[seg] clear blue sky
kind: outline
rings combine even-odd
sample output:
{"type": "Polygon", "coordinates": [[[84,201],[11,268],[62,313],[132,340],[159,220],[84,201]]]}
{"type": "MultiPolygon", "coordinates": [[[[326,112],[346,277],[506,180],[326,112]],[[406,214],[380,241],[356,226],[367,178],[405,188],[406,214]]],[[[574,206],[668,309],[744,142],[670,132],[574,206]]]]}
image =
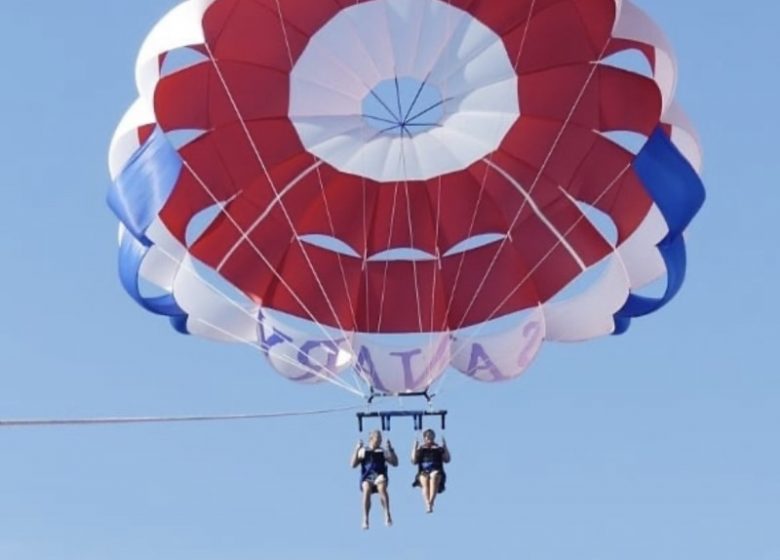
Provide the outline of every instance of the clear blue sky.
{"type": "MultiPolygon", "coordinates": [[[[780,206],[778,142],[777,5],[767,0],[749,2],[644,0],[638,2],[662,25],[675,46],[680,65],[679,97],[703,136],[709,201],[689,232],[690,275],[681,295],[665,311],[635,323],[628,335],[580,345],[546,347],[530,373],[512,385],[486,386],[451,378],[440,405],[450,408],[451,484],[434,516],[425,516],[407,464],[393,473],[391,490],[397,526],[360,533],[357,482],[346,461],[357,436],[352,415],[225,424],[0,430],[0,558],[19,560],[239,560],[478,558],[550,560],[733,560],[775,560],[780,557],[780,450],[780,388],[776,288],[780,275],[776,228],[780,206]]],[[[107,146],[116,123],[134,97],[133,62],[144,35],[175,0],[0,2],[0,45],[5,54],[0,90],[0,186],[4,211],[0,226],[0,418],[221,413],[315,408],[354,402],[330,387],[302,388],[274,376],[252,349],[213,344],[175,334],[166,324],[137,308],[121,290],[115,274],[116,222],[105,205],[107,146]]],[[[413,434],[399,426],[391,436],[405,458],[413,434]]]]}

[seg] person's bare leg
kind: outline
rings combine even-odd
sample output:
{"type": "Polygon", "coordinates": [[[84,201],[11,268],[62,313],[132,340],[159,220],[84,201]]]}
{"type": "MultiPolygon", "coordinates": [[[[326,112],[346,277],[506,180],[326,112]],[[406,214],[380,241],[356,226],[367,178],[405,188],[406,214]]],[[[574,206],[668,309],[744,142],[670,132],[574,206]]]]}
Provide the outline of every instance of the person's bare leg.
{"type": "Polygon", "coordinates": [[[430,477],[424,473],[419,473],[418,479],[420,486],[426,512],[429,513],[431,512],[430,495],[430,477]]]}
{"type": "Polygon", "coordinates": [[[377,488],[379,495],[381,504],[383,508],[385,516],[385,524],[388,526],[392,526],[392,517],[390,511],[390,501],[389,496],[387,490],[387,485],[384,481],[377,484],[377,488]]]}
{"type": "Polygon", "coordinates": [[[363,513],[362,528],[366,531],[369,527],[369,515],[371,504],[371,485],[367,482],[363,482],[362,486],[363,492],[363,513]]]}
{"type": "Polygon", "coordinates": [[[433,507],[437,496],[440,484],[441,478],[441,473],[438,471],[434,471],[430,474],[429,495],[428,501],[429,503],[429,512],[433,512],[433,507]]]}

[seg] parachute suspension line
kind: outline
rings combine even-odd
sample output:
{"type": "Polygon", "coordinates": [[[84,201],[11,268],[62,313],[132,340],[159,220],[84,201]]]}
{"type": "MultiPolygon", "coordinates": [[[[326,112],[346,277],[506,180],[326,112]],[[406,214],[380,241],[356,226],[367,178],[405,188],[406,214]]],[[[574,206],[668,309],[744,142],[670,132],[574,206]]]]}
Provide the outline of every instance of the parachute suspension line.
{"type": "MultiPolygon", "coordinates": [[[[498,305],[489,315],[486,321],[475,330],[473,334],[464,340],[467,342],[475,340],[483,330],[485,324],[497,315],[500,310],[529,279],[544,263],[560,245],[560,242],[552,246],[548,251],[532,269],[522,278],[520,282],[498,305]]],[[[597,205],[623,177],[630,169],[632,165],[628,164],[617,175],[599,194],[594,200],[592,204],[597,205]]],[[[589,220],[588,216],[582,213],[574,222],[563,234],[564,239],[584,220],[589,220]]],[[[448,377],[446,371],[435,391],[435,395],[440,395],[443,391],[445,380],[448,377]]],[[[452,361],[459,356],[469,345],[464,343],[457,352],[451,356],[452,361]]],[[[604,239],[613,247],[613,253],[617,254],[617,247],[608,240],[604,239]]],[[[466,376],[463,376],[460,381],[462,383],[466,381],[466,376]]],[[[569,193],[564,193],[570,198],[569,193]]]]}
{"type": "MultiPolygon", "coordinates": [[[[562,244],[570,255],[577,263],[581,270],[587,269],[587,266],[571,244],[565,238],[558,229],[545,215],[543,211],[534,201],[529,192],[525,191],[520,183],[513,178],[510,173],[494,162],[486,160],[483,160],[487,167],[494,170],[513,186],[522,195],[524,202],[521,208],[527,205],[531,207],[532,211],[558,240],[556,246],[562,244]]],[[[513,222],[512,228],[518,219],[519,213],[513,222]]]]}
{"type": "MultiPolygon", "coordinates": [[[[289,61],[291,73],[294,67],[295,63],[293,58],[292,49],[280,0],[275,0],[280,26],[282,32],[289,61]]],[[[332,237],[337,238],[334,222],[321,171],[318,167],[316,172],[322,198],[330,230],[332,237]]],[[[356,308],[353,302],[345,272],[342,255],[338,252],[336,255],[343,285],[350,311],[350,315],[356,323],[357,316],[356,312],[356,308]]],[[[356,378],[356,368],[350,367],[350,373],[356,386],[360,385],[358,377],[362,380],[368,390],[370,384],[360,370],[356,378]]],[[[345,334],[345,338],[352,356],[356,355],[355,349],[352,343],[352,339],[345,334]]],[[[316,156],[311,156],[316,160],[316,156]]]]}
{"type": "MultiPolygon", "coordinates": [[[[518,291],[555,251],[563,241],[559,241],[547,251],[540,261],[523,277],[519,283],[490,314],[490,318],[494,317],[508,300],[518,291]]],[[[594,201],[594,205],[598,204],[624,176],[633,166],[630,162],[616,176],[599,194],[599,195],[594,201]]],[[[574,222],[571,226],[569,226],[563,234],[564,239],[584,220],[589,220],[583,212],[574,222]]]]}
{"type": "MultiPolygon", "coordinates": [[[[552,157],[569,123],[573,117],[599,65],[594,64],[549,151],[528,192],[530,198],[552,157]]],[[[474,340],[485,329],[485,324],[495,317],[503,306],[551,255],[559,247],[561,237],[559,240],[515,288],[490,314],[485,322],[478,326],[475,332],[468,337],[468,341],[474,340]]],[[[467,309],[456,330],[460,329],[484,286],[489,275],[496,263],[501,251],[509,237],[505,237],[502,241],[480,283],[479,287],[475,292],[467,309]]],[[[529,32],[534,10],[536,5],[536,0],[532,0],[517,55],[513,66],[516,74],[529,32]]],[[[487,184],[488,172],[492,167],[493,153],[485,161],[487,165],[483,176],[479,200],[472,218],[476,219],[476,210],[481,202],[483,192],[487,184]]],[[[448,306],[448,313],[456,291],[462,267],[465,259],[465,254],[460,260],[455,282],[448,306]]],[[[507,232],[509,236],[525,207],[525,201],[516,214],[507,232]]],[[[599,199],[604,196],[626,171],[623,171],[601,194],[599,199]]],[[[581,221],[582,215],[575,222],[563,235],[564,240],[581,221]]],[[[468,344],[462,344],[459,349],[451,357],[452,361],[466,350],[468,344]]],[[[438,394],[442,391],[448,372],[445,372],[437,389],[438,394]]],[[[609,38],[604,45],[598,59],[602,59],[610,44],[609,38]]]]}
{"type": "Polygon", "coordinates": [[[435,252],[437,268],[432,275],[431,302],[431,319],[430,332],[432,333],[436,330],[440,330],[446,326],[446,314],[445,317],[445,325],[435,325],[435,298],[437,286],[437,281],[439,274],[442,269],[442,255],[439,245],[439,241],[441,230],[441,207],[443,180],[442,176],[437,177],[436,198],[436,204],[434,226],[435,252]]]}
{"type": "MultiPolygon", "coordinates": [[[[523,211],[532,199],[533,193],[542,177],[564,134],[587,90],[587,89],[600,65],[594,63],[567,116],[554,140],[527,193],[524,193],[525,200],[516,213],[509,227],[508,234],[514,229],[523,211]]],[[[501,252],[510,237],[505,237],[501,242],[483,276],[477,289],[474,293],[458,328],[462,327],[465,320],[479,296],[497,262],[501,252]]],[[[602,58],[608,49],[611,39],[607,39],[597,60],[602,58]]],[[[540,209],[537,214],[550,228],[551,224],[542,216],[540,209]]],[[[577,263],[584,269],[584,262],[577,256],[577,263]]],[[[494,169],[501,169],[490,162],[484,161],[494,169]]],[[[508,179],[506,172],[502,172],[503,178],[508,179]]],[[[555,247],[560,243],[560,234],[556,234],[559,240],[555,247]]],[[[511,181],[518,187],[517,181],[511,181]]],[[[515,288],[512,293],[517,293],[515,288]]]]}
{"type": "MultiPolygon", "coordinates": [[[[380,306],[377,325],[377,331],[381,331],[381,325],[382,323],[387,284],[387,279],[389,267],[389,261],[385,261],[383,276],[382,289],[380,299],[380,306]]],[[[393,204],[392,207],[390,224],[388,229],[387,248],[389,251],[392,241],[392,236],[395,224],[398,194],[400,181],[397,181],[394,186],[393,204]]]]}
{"type": "MultiPolygon", "coordinates": [[[[441,208],[442,176],[439,176],[437,183],[437,198],[434,223],[434,238],[436,257],[435,267],[432,273],[431,300],[429,336],[428,347],[433,348],[435,340],[435,332],[446,329],[446,314],[445,317],[445,325],[435,325],[435,305],[436,299],[437,279],[441,269],[441,254],[438,243],[440,230],[441,208]]],[[[433,368],[430,368],[426,385],[426,389],[431,386],[438,372],[433,368]]]]}
{"type": "Polygon", "coordinates": [[[241,240],[235,243],[224,255],[217,267],[217,271],[220,271],[228,262],[239,248],[242,242],[246,241],[253,232],[265,221],[277,204],[281,205],[283,198],[304,180],[313,172],[319,169],[323,162],[317,161],[304,170],[288,183],[279,193],[263,212],[254,220],[250,226],[241,232],[242,234],[241,240]]]}
{"type": "MultiPolygon", "coordinates": [[[[345,382],[335,377],[325,375],[310,368],[308,368],[306,373],[310,373],[322,381],[330,383],[337,387],[345,390],[359,397],[364,398],[365,394],[359,390],[345,382]]],[[[196,319],[201,323],[208,327],[236,340],[238,342],[242,342],[257,349],[263,353],[266,353],[272,348],[265,344],[261,344],[244,340],[226,330],[203,319],[196,319]]],[[[288,357],[278,355],[277,359],[289,365],[300,367],[300,363],[288,357]]],[[[315,359],[309,357],[308,359],[323,369],[327,369],[327,366],[315,359]]]]}
{"type": "MultiPolygon", "coordinates": [[[[308,308],[298,295],[282,276],[271,264],[262,252],[260,248],[251,240],[241,226],[230,213],[220,202],[213,192],[188,162],[184,161],[184,165],[200,185],[213,200],[220,206],[220,210],[241,235],[245,241],[261,259],[273,274],[278,281],[287,289],[295,300],[312,320],[314,324],[318,326],[327,339],[338,348],[338,343],[333,337],[316,319],[314,315],[308,308]]],[[[259,320],[255,317],[255,321],[260,324],[259,320]]]]}
{"type": "MultiPolygon", "coordinates": [[[[205,43],[205,49],[213,66],[222,86],[241,125],[242,129],[262,171],[277,198],[279,197],[279,191],[269,171],[249,130],[238,105],[208,43],[205,43]]],[[[350,345],[350,337],[341,323],[332,301],[329,296],[315,267],[312,262],[304,244],[301,240],[294,223],[283,200],[279,199],[280,207],[313,276],[334,319],[345,341],[350,345]]],[[[335,343],[334,339],[329,335],[331,342],[335,343]]],[[[244,234],[246,242],[251,242],[244,234]]],[[[239,226],[239,232],[243,232],[239,226]]],[[[270,264],[269,268],[274,269],[270,264]]],[[[314,319],[313,315],[309,313],[314,319]]]]}
{"type": "MultiPolygon", "coordinates": [[[[197,276],[206,288],[248,317],[260,327],[261,323],[256,315],[252,313],[239,303],[204,278],[197,276]]],[[[267,354],[271,347],[267,345],[249,341],[203,319],[190,317],[198,322],[233,339],[237,342],[254,347],[267,354]]],[[[321,379],[358,396],[365,397],[365,393],[334,377],[325,376],[317,372],[312,371],[313,374],[321,379]]],[[[182,261],[160,245],[154,248],[178,266],[179,271],[184,268],[182,261]]],[[[300,367],[300,363],[285,356],[279,356],[276,358],[287,364],[300,367]]],[[[327,365],[321,362],[316,357],[308,356],[309,361],[322,368],[327,370],[327,365]]],[[[188,271],[197,275],[193,267],[188,271]]]]}
{"type": "MultiPolygon", "coordinates": [[[[483,330],[486,323],[496,316],[500,310],[513,296],[531,277],[536,271],[556,250],[560,246],[561,242],[559,241],[549,249],[536,265],[522,278],[520,282],[494,309],[489,315],[487,320],[478,327],[473,334],[466,339],[468,341],[475,340],[483,330]]],[[[631,168],[633,164],[629,164],[624,167],[608,185],[600,192],[598,197],[594,199],[593,205],[598,204],[623,177],[631,168]]],[[[583,214],[576,219],[572,225],[567,228],[563,234],[564,238],[570,234],[582,221],[589,219],[583,214]]],[[[467,346],[464,343],[459,351],[453,355],[453,359],[461,354],[467,346]]],[[[441,386],[437,390],[438,395],[441,391],[441,386]]]]}
{"type": "MultiPolygon", "coordinates": [[[[516,75],[519,64],[527,39],[533,14],[537,0],[532,0],[528,12],[517,54],[514,61],[513,68],[516,75]]],[[[479,209],[480,208],[485,194],[489,172],[489,167],[486,166],[484,170],[480,184],[480,188],[468,231],[467,237],[471,237],[473,233],[479,209]]],[[[445,317],[449,316],[465,262],[466,253],[464,251],[459,259],[455,277],[453,284],[453,289],[450,293],[446,310],[445,317]]],[[[488,154],[488,161],[493,161],[494,153],[488,154]]],[[[511,231],[510,227],[507,232],[511,231]]]]}
{"type": "MultiPolygon", "coordinates": [[[[435,216],[434,225],[435,254],[437,270],[433,270],[431,292],[431,320],[429,340],[429,347],[433,348],[436,331],[449,332],[448,319],[454,291],[450,294],[443,318],[443,324],[435,325],[435,312],[437,281],[443,269],[443,257],[439,242],[441,230],[443,176],[439,175],[437,179],[435,216]]],[[[442,99],[451,99],[449,83],[451,75],[447,75],[441,85],[442,99]]],[[[455,11],[448,11],[446,22],[447,35],[451,37],[454,30],[452,15],[455,11]]],[[[426,391],[429,391],[436,378],[437,372],[435,368],[430,368],[426,385],[426,391]]],[[[448,375],[451,367],[445,367],[441,375],[442,382],[448,375]]],[[[443,53],[447,44],[443,44],[439,52],[439,56],[443,53]]],[[[473,222],[466,236],[471,237],[473,222]]],[[[452,7],[452,0],[447,0],[448,7],[452,7]]]]}
{"type": "MultiPolygon", "coordinates": [[[[331,234],[336,239],[336,232],[331,210],[320,168],[318,165],[316,173],[325,210],[331,234]]],[[[291,72],[294,67],[294,61],[290,41],[281,6],[280,0],[276,0],[276,5],[281,29],[285,43],[290,65],[291,72]]],[[[345,293],[349,307],[351,316],[356,317],[355,309],[348,284],[341,254],[336,253],[345,293]]],[[[312,156],[315,161],[320,161],[314,156],[312,156]]],[[[352,348],[350,340],[350,348],[352,348]]]]}
{"type": "MultiPolygon", "coordinates": [[[[236,100],[208,43],[205,44],[206,50],[220,82],[240,123],[247,140],[267,181],[277,198],[279,197],[279,191],[273,178],[249,130],[236,100]]],[[[346,331],[339,320],[338,315],[317,271],[299,235],[291,216],[283,200],[279,199],[279,205],[302,253],[311,272],[324,298],[326,303],[345,339],[349,338],[346,331]]]]}
{"type": "Polygon", "coordinates": [[[280,27],[283,35],[290,65],[290,70],[292,71],[294,67],[294,62],[291,45],[286,27],[281,5],[279,0],[275,0],[280,27]]]}
{"type": "MultiPolygon", "coordinates": [[[[471,237],[474,231],[478,214],[486,194],[487,182],[490,170],[489,166],[485,166],[480,183],[480,187],[476,203],[473,210],[469,227],[467,237],[471,237]]],[[[513,69],[516,75],[527,40],[537,0],[531,0],[518,51],[513,64],[513,69]]],[[[458,265],[448,300],[445,315],[445,320],[448,320],[460,280],[465,262],[466,254],[464,251],[458,259],[458,265]]],[[[450,374],[450,368],[447,368],[442,375],[437,389],[437,393],[441,391],[450,374]]],[[[456,331],[462,326],[462,322],[468,314],[466,311],[460,325],[454,328],[450,328],[450,331],[456,331]]],[[[495,153],[490,153],[487,158],[487,161],[492,162],[495,153]]],[[[450,357],[452,361],[460,353],[460,351],[450,357]]],[[[496,254],[497,257],[503,245],[503,242],[496,254]]],[[[511,231],[511,227],[506,229],[508,235],[511,231]]],[[[487,274],[483,280],[483,283],[487,277],[487,274]]]]}
{"type": "MultiPolygon", "coordinates": [[[[404,171],[404,187],[407,210],[407,223],[411,246],[415,247],[411,204],[411,200],[409,190],[408,173],[404,142],[404,137],[402,132],[401,139],[401,147],[402,167],[404,171]]],[[[419,332],[424,332],[423,327],[419,279],[418,272],[417,263],[416,259],[412,259],[413,277],[414,281],[416,304],[418,324],[419,332]]],[[[399,105],[400,103],[400,95],[399,97],[399,105]]]]}
{"type": "Polygon", "coordinates": [[[24,419],[14,420],[0,419],[0,428],[48,427],[85,426],[135,424],[159,424],[182,423],[239,421],[326,415],[353,411],[362,407],[356,406],[302,411],[221,415],[178,416],[124,417],[106,417],[59,419],[24,419]]]}

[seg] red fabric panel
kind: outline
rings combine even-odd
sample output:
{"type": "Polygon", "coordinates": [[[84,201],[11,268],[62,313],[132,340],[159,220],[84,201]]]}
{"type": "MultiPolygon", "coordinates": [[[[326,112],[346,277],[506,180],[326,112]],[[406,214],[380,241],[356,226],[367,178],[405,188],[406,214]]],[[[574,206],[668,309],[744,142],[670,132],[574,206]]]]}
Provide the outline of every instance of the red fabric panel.
{"type": "Polygon", "coordinates": [[[598,71],[599,79],[598,86],[600,90],[600,125],[599,130],[605,131],[616,130],[628,130],[638,132],[649,136],[655,128],[661,115],[662,107],[661,92],[654,81],[643,76],[613,67],[601,66],[598,71]]]}
{"type": "Polygon", "coordinates": [[[215,196],[218,200],[225,200],[231,197],[237,190],[224,163],[219,156],[219,152],[212,136],[206,134],[179,150],[180,154],[184,161],[193,167],[198,178],[194,176],[185,168],[160,214],[163,221],[180,242],[185,243],[186,226],[192,217],[199,212],[213,205],[215,196]],[[201,181],[207,186],[208,190],[202,185],[201,181]]]}
{"type": "MultiPolygon", "coordinates": [[[[524,164],[531,173],[524,173],[523,168],[518,167],[519,179],[527,181],[524,185],[527,191],[541,171],[545,179],[552,183],[556,192],[558,185],[566,187],[570,182],[577,168],[588,153],[597,136],[592,130],[568,125],[561,134],[562,123],[553,121],[521,116],[517,124],[508,134],[500,149],[493,157],[505,162],[508,156],[524,164]]],[[[533,191],[546,190],[543,186],[536,185],[533,191]]],[[[545,194],[542,196],[558,196],[558,194],[545,194]]]]}
{"type": "Polygon", "coordinates": [[[577,199],[594,206],[610,215],[618,230],[618,243],[621,243],[635,231],[653,203],[633,170],[629,169],[621,179],[615,182],[619,175],[634,159],[633,155],[614,143],[598,136],[596,141],[571,182],[571,194],[577,199]]]}
{"type": "Polygon", "coordinates": [[[145,144],[149,139],[153,133],[156,127],[155,123],[142,126],[137,129],[137,135],[139,146],[145,144]]]}
{"type": "Polygon", "coordinates": [[[281,220],[275,215],[268,218],[248,234],[249,241],[243,238],[257,218],[256,209],[239,198],[227,206],[224,213],[220,214],[207,230],[190,249],[194,256],[213,268],[217,269],[231,249],[236,249],[218,271],[233,284],[256,301],[260,302],[276,276],[273,270],[277,270],[294,237],[286,222],[281,220]]]}
{"type": "Polygon", "coordinates": [[[262,304],[304,318],[311,319],[312,315],[320,322],[338,328],[354,331],[356,312],[361,280],[361,261],[356,259],[303,243],[291,242],[283,261],[276,267],[285,283],[276,278],[265,294],[262,304]]]}
{"type": "Polygon", "coordinates": [[[503,37],[512,61],[516,59],[525,33],[525,39],[518,65],[518,73],[522,75],[545,69],[596,60],[607,43],[614,20],[614,0],[589,0],[585,2],[561,1],[536,8],[529,26],[520,26],[503,37]],[[583,11],[588,14],[583,18],[583,11]]]}
{"type": "Polygon", "coordinates": [[[289,41],[294,54],[293,61],[297,59],[308,39],[290,26],[282,29],[278,12],[275,6],[271,9],[254,0],[225,0],[215,3],[208,9],[203,19],[205,36],[215,58],[220,61],[225,60],[248,62],[289,73],[292,67],[290,56],[286,47],[286,39],[289,41]]]}
{"type": "Polygon", "coordinates": [[[161,126],[166,130],[189,129],[209,129],[239,121],[239,113],[244,121],[273,118],[286,118],[289,105],[289,76],[281,71],[230,61],[218,61],[219,74],[210,60],[164,77],[159,83],[155,92],[155,111],[161,126]],[[239,109],[237,114],[233,101],[239,109]]]}
{"type": "Polygon", "coordinates": [[[370,182],[369,189],[376,191],[373,207],[371,208],[370,221],[371,226],[368,239],[368,254],[373,255],[390,249],[414,247],[435,255],[435,216],[431,209],[424,184],[417,182],[400,182],[393,184],[381,184],[370,182]],[[410,228],[410,215],[412,223],[410,228]]]}
{"type": "Polygon", "coordinates": [[[503,234],[508,230],[508,226],[498,205],[486,192],[487,169],[483,166],[477,166],[481,170],[472,174],[469,170],[450,174],[438,179],[433,179],[426,182],[429,204],[434,221],[439,220],[437,245],[442,254],[468,238],[482,234],[493,233],[503,234]]]}
{"type": "Polygon", "coordinates": [[[617,16],[615,0],[574,0],[573,3],[580,15],[583,32],[588,37],[594,53],[601,53],[607,43],[612,40],[611,35],[615,25],[617,16]]]}
{"type": "Polygon", "coordinates": [[[214,204],[214,200],[188,170],[184,168],[169,198],[160,212],[160,217],[174,237],[186,246],[186,234],[188,225],[194,216],[214,204]]]}
{"type": "MultiPolygon", "coordinates": [[[[556,258],[558,246],[565,248],[561,237],[570,245],[576,255],[588,266],[595,264],[612,252],[612,247],[575,204],[567,198],[559,198],[553,203],[539,209],[560,236],[553,232],[549,226],[536,216],[517,224],[511,233],[511,241],[527,266],[534,268],[544,260],[550,258],[556,258]]],[[[559,266],[558,278],[552,278],[552,271],[546,280],[537,286],[537,291],[542,295],[546,293],[545,285],[551,280],[554,285],[564,286],[582,272],[568,249],[560,258],[571,260],[574,266],[559,266]]],[[[554,289],[553,294],[558,290],[554,289]]]]}
{"type": "Polygon", "coordinates": [[[187,68],[162,78],[156,87],[154,96],[155,112],[158,122],[164,131],[183,129],[204,130],[210,128],[211,122],[209,116],[208,98],[213,67],[212,62],[204,62],[187,68]]]}
{"type": "Polygon", "coordinates": [[[316,183],[317,194],[310,202],[308,207],[296,224],[300,235],[317,234],[332,236],[342,241],[352,248],[358,255],[364,255],[366,246],[364,231],[370,230],[370,209],[377,194],[376,185],[368,186],[358,177],[341,173],[327,165],[321,165],[319,175],[313,173],[307,181],[316,183]]]}
{"type": "Polygon", "coordinates": [[[577,277],[582,271],[565,247],[555,239],[549,229],[541,227],[540,223],[534,223],[529,221],[520,226],[514,235],[519,241],[512,242],[515,249],[520,243],[524,253],[532,253],[532,259],[527,264],[529,271],[527,275],[515,277],[516,285],[523,287],[526,285],[533,286],[539,302],[546,302],[577,277]]]}
{"type": "Polygon", "coordinates": [[[651,133],[658,121],[661,111],[661,96],[656,83],[645,77],[606,65],[600,65],[594,70],[593,65],[578,65],[552,69],[521,77],[519,87],[522,115],[531,116],[564,122],[576,103],[576,108],[570,119],[570,124],[596,130],[628,130],[647,134],[651,133]]]}
{"type": "Polygon", "coordinates": [[[367,262],[363,278],[357,325],[361,332],[427,332],[431,330],[441,330],[445,322],[444,317],[446,302],[443,290],[444,284],[436,261],[419,261],[415,263],[403,261],[391,262],[367,262]]]}
{"type": "MultiPolygon", "coordinates": [[[[518,256],[527,267],[532,268],[555,247],[562,244],[558,236],[551,230],[550,225],[571,245],[575,252],[586,265],[593,264],[611,252],[612,248],[573,202],[564,196],[557,184],[542,178],[534,184],[527,167],[501,153],[496,153],[493,161],[520,183],[549,224],[545,224],[527,200],[503,177],[493,170],[488,181],[490,194],[503,202],[501,208],[508,223],[516,223],[510,234],[518,256]]],[[[581,272],[574,258],[566,251],[560,258],[568,258],[575,266],[560,266],[559,277],[551,283],[555,286],[564,286],[581,272]]],[[[537,286],[537,293],[545,294],[546,290],[541,286],[537,286]]],[[[559,251],[552,252],[550,258],[557,258],[559,251]]],[[[545,282],[551,281],[546,277],[545,282]]]]}
{"type": "Polygon", "coordinates": [[[537,305],[540,300],[532,281],[519,285],[521,279],[526,276],[528,269],[518,258],[516,251],[511,244],[498,242],[461,254],[442,258],[442,273],[445,292],[451,300],[447,321],[448,327],[452,329],[481,322],[491,317],[496,317],[537,305]],[[490,266],[497,254],[495,265],[490,266]],[[476,293],[476,300],[471,304],[476,293]]]}

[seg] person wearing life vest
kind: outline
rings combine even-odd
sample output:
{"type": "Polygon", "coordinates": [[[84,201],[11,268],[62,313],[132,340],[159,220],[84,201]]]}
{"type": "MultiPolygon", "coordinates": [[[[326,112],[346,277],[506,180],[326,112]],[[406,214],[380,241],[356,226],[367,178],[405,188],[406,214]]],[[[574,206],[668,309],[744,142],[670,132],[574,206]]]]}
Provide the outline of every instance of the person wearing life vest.
{"type": "Polygon", "coordinates": [[[415,439],[411,457],[412,463],[418,467],[418,472],[412,485],[419,488],[420,486],[427,514],[432,512],[437,495],[445,490],[446,480],[446,473],[443,465],[450,462],[451,458],[445,439],[442,437],[442,445],[438,445],[435,440],[435,431],[428,429],[423,432],[423,440],[422,444],[415,439]]]}
{"type": "Polygon", "coordinates": [[[371,506],[371,495],[378,492],[385,517],[385,525],[392,526],[392,517],[390,511],[390,503],[388,491],[388,465],[398,466],[398,459],[390,441],[388,439],[386,449],[382,449],[382,435],[380,431],[373,431],[369,435],[367,448],[360,440],[351,455],[351,467],[355,468],[360,465],[360,484],[363,496],[363,514],[362,529],[369,529],[369,514],[371,506]]]}

